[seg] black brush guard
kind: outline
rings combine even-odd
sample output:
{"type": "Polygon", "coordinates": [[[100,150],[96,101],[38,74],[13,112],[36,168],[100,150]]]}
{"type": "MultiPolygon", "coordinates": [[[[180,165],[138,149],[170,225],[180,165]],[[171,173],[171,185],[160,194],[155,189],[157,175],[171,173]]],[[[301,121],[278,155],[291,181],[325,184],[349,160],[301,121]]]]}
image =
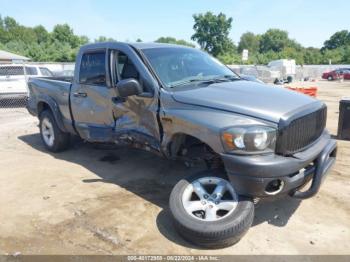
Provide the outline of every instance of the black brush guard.
{"type": "Polygon", "coordinates": [[[336,157],[337,149],[337,145],[336,143],[333,139],[332,142],[328,144],[322,152],[315,161],[315,171],[313,176],[311,185],[309,189],[305,191],[298,191],[298,190],[292,193],[291,194],[292,197],[300,199],[306,199],[314,196],[319,190],[322,183],[324,177],[328,172],[330,168],[334,165],[336,157]]]}

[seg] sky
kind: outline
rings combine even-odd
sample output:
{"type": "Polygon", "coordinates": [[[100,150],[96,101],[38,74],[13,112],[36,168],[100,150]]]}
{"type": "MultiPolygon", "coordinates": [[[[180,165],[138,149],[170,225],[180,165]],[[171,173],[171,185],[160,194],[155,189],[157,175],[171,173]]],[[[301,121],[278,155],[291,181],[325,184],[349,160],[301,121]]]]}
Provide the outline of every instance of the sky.
{"type": "Polygon", "coordinates": [[[222,12],[233,19],[232,28],[230,36],[234,42],[238,43],[241,35],[248,31],[258,34],[263,33],[270,28],[276,28],[287,30],[291,38],[305,46],[322,47],[323,43],[335,32],[344,29],[350,30],[350,0],[338,0],[334,2],[327,0],[185,0],[93,0],[25,0],[0,0],[0,15],[13,17],[21,24],[28,26],[44,25],[50,32],[55,24],[68,23],[73,29],[76,34],[88,36],[92,40],[101,35],[114,38],[120,41],[135,41],[139,38],[146,42],[153,41],[162,36],[169,36],[190,41],[193,30],[193,15],[210,11],[216,14],[222,12]]]}

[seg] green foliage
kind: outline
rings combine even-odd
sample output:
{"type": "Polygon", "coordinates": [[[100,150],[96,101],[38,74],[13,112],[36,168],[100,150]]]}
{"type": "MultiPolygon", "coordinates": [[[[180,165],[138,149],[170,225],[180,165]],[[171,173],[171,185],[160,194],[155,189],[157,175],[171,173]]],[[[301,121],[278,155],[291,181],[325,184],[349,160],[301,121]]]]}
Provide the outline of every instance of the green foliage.
{"type": "Polygon", "coordinates": [[[156,40],[155,41],[155,42],[160,43],[165,43],[181,45],[185,46],[194,47],[195,47],[195,45],[186,41],[181,39],[177,40],[176,38],[170,37],[161,37],[156,40]]]}
{"type": "Polygon", "coordinates": [[[322,55],[320,51],[320,49],[316,48],[309,47],[309,48],[304,49],[303,54],[303,63],[300,64],[313,64],[313,65],[322,63],[323,58],[322,55]]]}
{"type": "MultiPolygon", "coordinates": [[[[69,25],[65,24],[55,26],[52,32],[49,32],[41,25],[33,27],[26,27],[17,23],[15,19],[8,17],[2,18],[0,15],[0,49],[5,50],[29,57],[34,61],[71,62],[75,60],[76,54],[80,46],[89,43],[89,38],[86,36],[79,36],[74,34],[73,30],[69,25]]],[[[116,41],[111,38],[101,37],[97,40],[116,41]]]]}
{"type": "Polygon", "coordinates": [[[115,39],[103,36],[99,36],[98,38],[94,40],[95,43],[102,42],[115,42],[118,40],[115,40],[115,39]]]}
{"type": "Polygon", "coordinates": [[[79,37],[80,45],[84,45],[89,43],[89,38],[88,37],[83,35],[84,36],[81,36],[79,37]]]}
{"type": "MultiPolygon", "coordinates": [[[[241,64],[241,53],[243,49],[249,49],[249,60],[244,63],[253,64],[266,64],[272,60],[281,59],[295,59],[298,64],[328,64],[330,59],[333,64],[350,64],[350,32],[347,30],[336,32],[325,42],[322,49],[314,48],[304,48],[294,40],[289,38],[288,32],[277,29],[270,29],[261,35],[256,35],[250,32],[244,33],[241,37],[237,48],[229,37],[229,33],[232,26],[232,18],[228,18],[222,13],[215,15],[210,12],[203,14],[194,15],[194,27],[195,32],[192,37],[192,40],[197,41],[201,48],[213,55],[225,64],[241,64]]],[[[48,61],[63,62],[74,61],[79,47],[90,42],[89,37],[75,35],[72,28],[66,24],[59,24],[55,26],[52,32],[49,32],[41,25],[33,27],[28,27],[21,25],[14,19],[10,17],[0,17],[0,49],[5,50],[29,57],[34,61],[48,61]]],[[[176,44],[195,47],[195,45],[187,41],[170,37],[160,37],[155,42],[176,44]]],[[[94,40],[94,42],[116,41],[115,39],[101,36],[94,40]]],[[[136,42],[143,42],[140,38],[136,42]]]]}
{"type": "Polygon", "coordinates": [[[329,40],[325,41],[323,50],[324,49],[335,49],[340,47],[349,46],[350,44],[350,32],[347,30],[341,30],[343,31],[339,31],[332,35],[329,40]]]}
{"type": "Polygon", "coordinates": [[[247,32],[243,34],[242,35],[238,46],[238,50],[240,53],[245,49],[249,50],[249,52],[253,54],[254,53],[258,52],[260,47],[260,36],[255,34],[251,32],[247,32]]]}
{"type": "Polygon", "coordinates": [[[232,41],[228,36],[232,25],[232,18],[227,18],[222,12],[217,15],[210,12],[203,14],[193,15],[194,21],[195,23],[193,27],[195,31],[191,38],[192,40],[197,41],[201,48],[208,52],[214,56],[222,55],[228,52],[232,52],[235,48],[232,41]]]}
{"type": "Polygon", "coordinates": [[[321,61],[325,64],[329,63],[329,59],[334,64],[347,63],[345,62],[350,60],[349,59],[343,56],[346,54],[346,49],[350,47],[349,46],[347,47],[342,47],[335,49],[328,50],[330,49],[328,49],[323,52],[323,61],[321,61]]]}
{"type": "Polygon", "coordinates": [[[347,30],[343,30],[335,33],[331,36],[329,40],[325,41],[324,46],[321,50],[323,56],[322,59],[322,63],[327,63],[331,60],[333,64],[339,63],[348,64],[350,63],[350,32],[347,30]]]}
{"type": "Polygon", "coordinates": [[[221,61],[223,63],[229,65],[241,63],[241,56],[236,53],[231,53],[225,52],[227,53],[219,54],[217,57],[217,59],[221,61]]]}
{"type": "Polygon", "coordinates": [[[41,25],[34,27],[33,30],[36,36],[37,40],[38,43],[41,44],[39,43],[44,43],[48,41],[50,39],[50,35],[45,28],[41,25]]]}
{"type": "Polygon", "coordinates": [[[269,61],[279,59],[295,59],[297,64],[328,64],[330,59],[333,64],[348,63],[350,62],[350,36],[347,30],[336,32],[330,39],[326,41],[323,48],[321,49],[309,47],[310,48],[304,48],[294,40],[289,38],[288,32],[277,29],[270,29],[260,36],[249,32],[242,35],[238,47],[238,51],[240,52],[244,49],[248,49],[250,52],[248,63],[253,64],[267,64],[269,61]]]}
{"type": "Polygon", "coordinates": [[[350,64],[350,45],[348,45],[344,47],[343,50],[343,56],[342,63],[346,64],[350,64]]]}
{"type": "Polygon", "coordinates": [[[278,29],[269,29],[268,31],[261,35],[260,42],[260,52],[262,53],[270,51],[279,52],[283,51],[286,48],[292,48],[297,49],[295,50],[301,49],[301,45],[289,38],[288,33],[289,32],[278,29]]]}
{"type": "Polygon", "coordinates": [[[51,41],[54,42],[56,41],[60,43],[67,44],[73,48],[75,48],[79,46],[80,44],[80,40],[78,36],[73,33],[73,29],[70,28],[68,24],[59,25],[61,24],[55,26],[51,35],[51,41]]]}

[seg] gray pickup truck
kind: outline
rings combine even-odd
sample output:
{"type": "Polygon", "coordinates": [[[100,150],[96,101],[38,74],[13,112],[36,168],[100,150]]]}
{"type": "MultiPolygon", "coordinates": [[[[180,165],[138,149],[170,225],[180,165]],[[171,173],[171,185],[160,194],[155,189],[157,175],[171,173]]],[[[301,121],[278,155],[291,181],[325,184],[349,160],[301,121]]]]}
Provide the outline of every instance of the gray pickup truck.
{"type": "Polygon", "coordinates": [[[317,193],[326,174],[335,162],[336,152],[336,143],[326,130],[327,108],[323,102],[295,92],[242,79],[214,58],[199,50],[180,46],[150,43],[114,43],[87,44],[81,48],[77,57],[74,78],[36,78],[29,81],[30,96],[27,107],[30,113],[40,118],[40,130],[43,143],[49,151],[57,152],[68,148],[72,134],[90,142],[116,143],[144,149],[170,159],[182,159],[189,163],[205,163],[203,172],[186,177],[180,177],[170,196],[169,204],[175,227],[182,236],[189,241],[208,248],[222,247],[236,243],[253,223],[255,200],[286,195],[301,199],[309,198],[317,193]],[[307,189],[301,190],[310,181],[307,189]]]}

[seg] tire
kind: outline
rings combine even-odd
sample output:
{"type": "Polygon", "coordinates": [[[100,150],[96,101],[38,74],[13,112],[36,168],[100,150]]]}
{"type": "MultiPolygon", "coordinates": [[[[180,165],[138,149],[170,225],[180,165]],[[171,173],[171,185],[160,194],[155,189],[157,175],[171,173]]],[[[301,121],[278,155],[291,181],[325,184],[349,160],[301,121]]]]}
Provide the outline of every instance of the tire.
{"type": "Polygon", "coordinates": [[[183,203],[183,195],[186,189],[193,182],[198,181],[198,179],[206,177],[217,178],[228,182],[226,176],[222,176],[218,171],[209,170],[179,181],[171,192],[169,203],[171,213],[173,217],[174,226],[176,230],[183,238],[192,243],[199,246],[212,249],[215,248],[221,248],[233,245],[241,239],[251,226],[254,218],[254,205],[251,199],[239,196],[237,196],[237,206],[225,216],[217,220],[211,221],[206,221],[201,218],[197,218],[187,212],[183,203]]]}
{"type": "Polygon", "coordinates": [[[332,76],[328,76],[327,80],[328,78],[328,81],[333,81],[334,80],[332,76]]]}
{"type": "Polygon", "coordinates": [[[60,130],[53,115],[51,111],[47,110],[44,110],[40,115],[40,123],[39,125],[41,137],[42,141],[47,149],[52,152],[60,152],[68,148],[70,143],[70,134],[64,132],[60,130]],[[46,134],[48,133],[52,134],[49,136],[46,134]]]}

